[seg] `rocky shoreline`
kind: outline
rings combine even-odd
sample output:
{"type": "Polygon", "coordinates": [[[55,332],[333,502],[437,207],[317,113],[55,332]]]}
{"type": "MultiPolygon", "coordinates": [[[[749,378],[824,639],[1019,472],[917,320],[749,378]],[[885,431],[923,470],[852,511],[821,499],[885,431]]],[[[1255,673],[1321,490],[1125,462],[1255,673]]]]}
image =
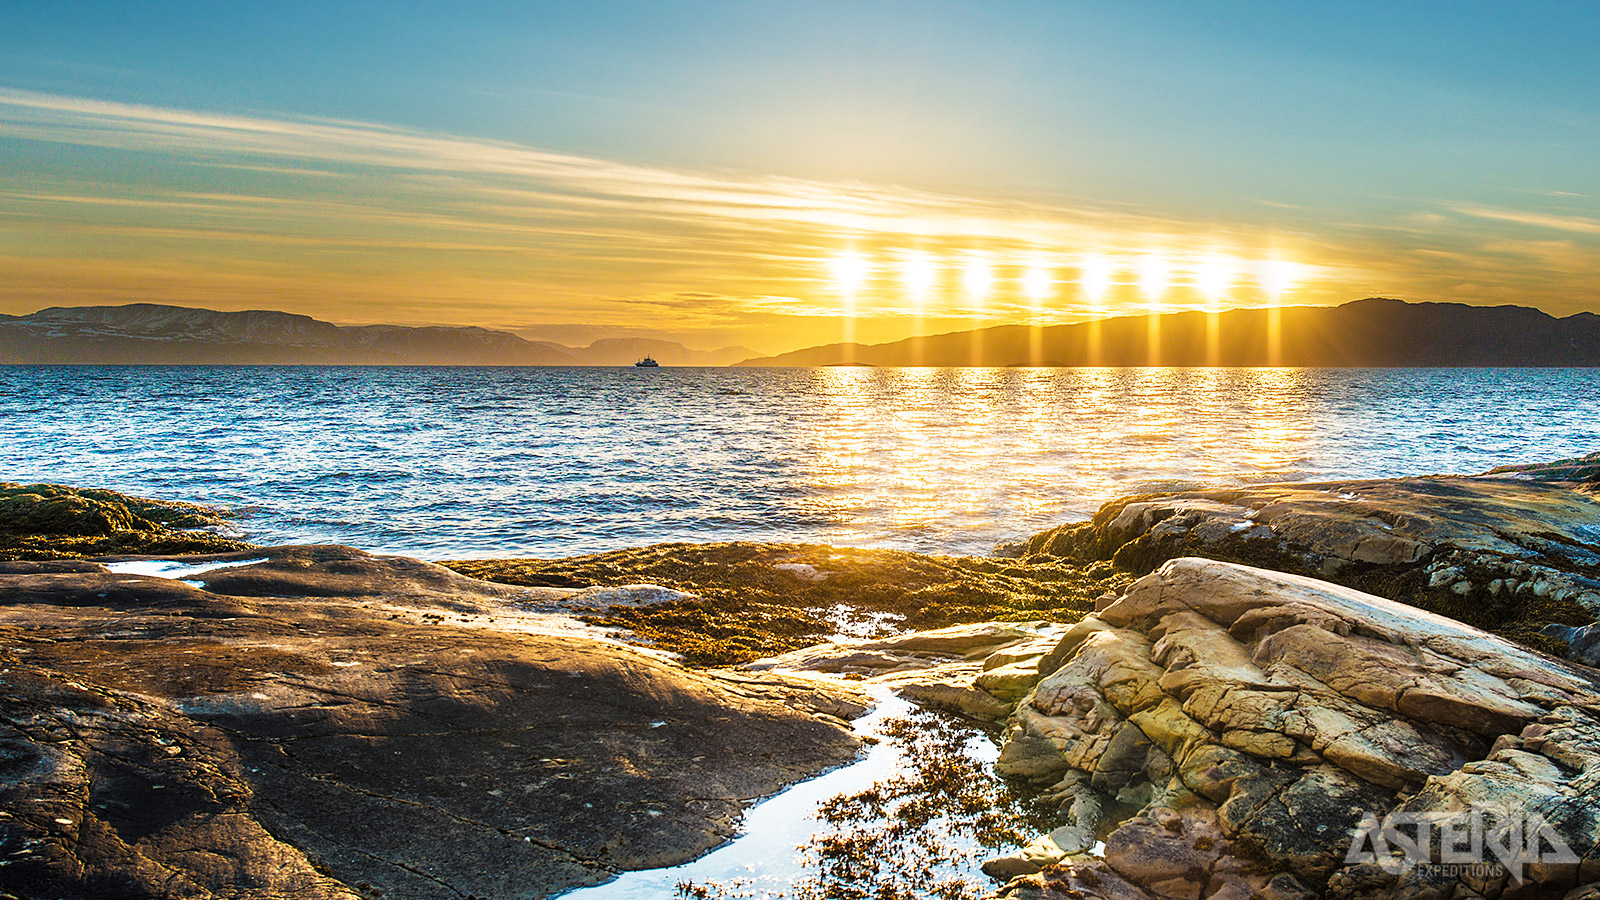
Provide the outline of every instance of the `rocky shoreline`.
{"type": "Polygon", "coordinates": [[[882,689],[1006,729],[998,769],[1060,809],[1059,824],[1023,849],[985,865],[1002,896],[1020,898],[1600,898],[1600,671],[1592,668],[1600,593],[1600,455],[1475,478],[1416,478],[1149,495],[1110,502],[1090,523],[1058,527],[1009,549],[1018,558],[960,559],[797,545],[668,545],[566,560],[479,560],[437,565],[339,547],[251,547],[217,532],[206,510],[50,486],[0,485],[0,691],[0,890],[19,897],[534,897],[695,856],[729,836],[745,803],[857,753],[846,721],[867,709],[864,689],[882,689]],[[1392,854],[1349,855],[1365,821],[1425,814],[1448,823],[1474,811],[1545,828],[1571,855],[1546,853],[1529,865],[1441,866],[1392,854]],[[223,567],[163,577],[117,570],[119,558],[193,553],[180,562],[223,567]]]}
{"type": "Polygon", "coordinates": [[[1179,556],[1198,556],[1316,577],[1435,612],[1558,655],[1572,650],[1579,661],[1600,662],[1580,646],[1594,641],[1593,633],[1571,630],[1592,624],[1600,613],[1600,453],[1583,458],[1539,465],[1501,468],[1479,477],[1437,476],[1361,481],[1283,484],[1129,497],[1106,503],[1089,523],[1066,525],[1038,535],[1010,551],[1032,557],[1111,562],[1119,569],[1142,575],[1179,556]]]}

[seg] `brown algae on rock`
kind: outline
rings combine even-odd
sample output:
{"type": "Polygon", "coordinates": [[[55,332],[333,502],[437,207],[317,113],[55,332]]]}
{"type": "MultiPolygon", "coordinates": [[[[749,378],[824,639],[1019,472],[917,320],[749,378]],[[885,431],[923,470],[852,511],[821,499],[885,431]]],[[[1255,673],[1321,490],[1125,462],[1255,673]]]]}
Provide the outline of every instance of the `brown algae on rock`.
{"type": "Polygon", "coordinates": [[[734,665],[817,643],[843,630],[869,636],[973,622],[1051,620],[1071,623],[1093,608],[1095,597],[1121,589],[1132,579],[1108,564],[1052,559],[1025,560],[934,556],[891,550],[850,549],[810,544],[729,542],[709,544],[672,543],[562,559],[465,560],[441,563],[464,574],[489,581],[528,586],[583,587],[651,583],[695,595],[691,598],[636,606],[617,606],[586,619],[590,623],[624,628],[659,647],[679,653],[691,664],[705,666],[734,665]]]}
{"type": "Polygon", "coordinates": [[[100,489],[82,489],[50,484],[17,484],[0,481],[0,560],[43,560],[131,554],[166,555],[233,552],[254,547],[216,532],[227,524],[220,511],[188,503],[152,500],[100,489]]]}

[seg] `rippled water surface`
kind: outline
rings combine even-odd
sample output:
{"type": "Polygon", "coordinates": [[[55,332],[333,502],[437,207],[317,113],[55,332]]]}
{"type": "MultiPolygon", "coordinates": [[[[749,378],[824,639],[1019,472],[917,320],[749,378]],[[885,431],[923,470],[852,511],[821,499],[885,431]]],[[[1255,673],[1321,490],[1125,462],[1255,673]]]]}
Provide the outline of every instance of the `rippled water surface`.
{"type": "Polygon", "coordinates": [[[1600,370],[744,369],[213,367],[0,367],[0,481],[51,481],[239,508],[242,528],[257,542],[335,542],[432,558],[498,555],[554,556],[671,540],[781,539],[965,553],[1088,514],[1113,495],[1178,485],[1481,471],[1496,464],[1549,459],[1600,450],[1600,370]]]}

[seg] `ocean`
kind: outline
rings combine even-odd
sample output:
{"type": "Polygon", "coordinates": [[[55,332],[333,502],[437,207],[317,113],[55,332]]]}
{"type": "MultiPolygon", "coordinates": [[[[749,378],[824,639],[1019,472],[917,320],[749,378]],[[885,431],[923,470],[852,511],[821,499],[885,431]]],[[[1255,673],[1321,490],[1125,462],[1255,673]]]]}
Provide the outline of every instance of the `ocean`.
{"type": "Polygon", "coordinates": [[[1600,369],[872,369],[285,367],[0,367],[0,480],[54,482],[229,507],[246,538],[260,543],[337,543],[430,559],[500,556],[561,556],[668,541],[802,541],[956,554],[987,554],[997,542],[1090,516],[1101,502],[1122,494],[1189,486],[1438,473],[1476,473],[1499,464],[1542,461],[1600,450],[1600,369]]]}

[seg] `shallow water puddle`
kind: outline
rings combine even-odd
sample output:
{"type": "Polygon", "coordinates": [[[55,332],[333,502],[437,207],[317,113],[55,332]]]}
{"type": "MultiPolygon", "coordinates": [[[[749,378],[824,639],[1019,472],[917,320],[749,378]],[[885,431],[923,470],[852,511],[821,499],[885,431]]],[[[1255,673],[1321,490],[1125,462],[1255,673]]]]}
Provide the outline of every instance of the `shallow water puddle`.
{"type": "Polygon", "coordinates": [[[993,741],[972,724],[924,711],[886,691],[878,696],[878,707],[855,723],[855,733],[876,739],[856,762],[793,786],[747,810],[738,836],[699,859],[673,867],[624,873],[611,882],[568,892],[562,900],[705,898],[788,898],[798,900],[836,895],[838,887],[895,884],[909,896],[980,897],[996,886],[977,869],[984,859],[1021,846],[1037,826],[1023,810],[1029,805],[991,774],[998,751],[993,741]]]}
{"type": "Polygon", "coordinates": [[[270,561],[265,557],[257,559],[230,561],[217,561],[197,563],[186,563],[169,560],[133,560],[105,564],[106,569],[113,573],[141,575],[166,578],[184,581],[195,586],[203,586],[203,580],[192,580],[192,576],[205,572],[221,569],[251,565],[270,561]]]}

